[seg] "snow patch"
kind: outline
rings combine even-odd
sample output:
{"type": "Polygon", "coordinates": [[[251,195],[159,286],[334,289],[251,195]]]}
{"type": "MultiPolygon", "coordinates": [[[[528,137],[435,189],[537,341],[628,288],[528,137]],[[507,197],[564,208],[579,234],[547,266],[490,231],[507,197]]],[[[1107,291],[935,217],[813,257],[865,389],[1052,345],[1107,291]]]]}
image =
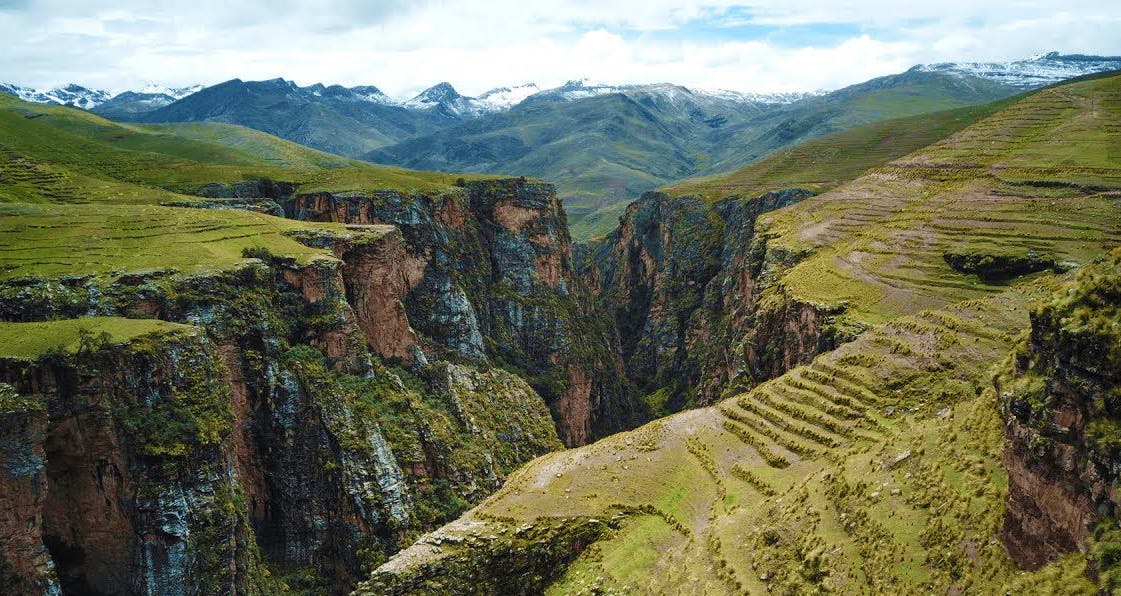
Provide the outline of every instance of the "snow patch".
{"type": "Polygon", "coordinates": [[[915,69],[922,72],[935,72],[961,76],[973,76],[995,81],[1024,89],[1031,89],[1059,82],[1071,78],[1105,71],[1121,69],[1121,56],[1064,55],[1057,52],[1049,52],[1026,59],[1006,62],[984,62],[940,63],[915,66],[915,69]]]}

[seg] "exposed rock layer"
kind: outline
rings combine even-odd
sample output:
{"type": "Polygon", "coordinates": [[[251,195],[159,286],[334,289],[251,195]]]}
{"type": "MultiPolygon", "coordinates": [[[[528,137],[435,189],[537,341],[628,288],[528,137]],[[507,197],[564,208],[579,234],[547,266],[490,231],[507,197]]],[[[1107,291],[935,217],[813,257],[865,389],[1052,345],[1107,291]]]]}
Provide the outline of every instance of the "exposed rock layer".
{"type": "Polygon", "coordinates": [[[1121,375],[1121,253],[1114,252],[1111,258],[1080,273],[1077,282],[1053,302],[1033,311],[1030,336],[1013,354],[1005,371],[996,379],[1006,420],[1004,462],[1009,474],[1008,508],[1001,536],[1010,554],[1019,565],[1033,570],[1065,553],[1088,550],[1091,532],[1098,523],[1115,519],[1120,498],[1117,487],[1121,461],[1121,407],[1118,403],[1121,375]]]}
{"type": "Polygon", "coordinates": [[[611,310],[619,329],[626,372],[644,393],[658,392],[666,411],[710,403],[731,387],[743,388],[777,375],[846,339],[831,325],[833,312],[791,299],[773,281],[783,269],[796,262],[796,256],[774,254],[767,248],[767,233],[755,224],[761,214],[795,203],[809,195],[807,191],[787,190],[750,198],[734,197],[710,204],[696,197],[675,198],[661,193],[648,193],[628,207],[619,228],[591,251],[581,266],[605,308],[611,310]]]}
{"type": "Polygon", "coordinates": [[[403,303],[409,322],[419,334],[426,353],[466,361],[495,364],[522,374],[550,405],[561,438],[568,445],[581,445],[592,439],[633,425],[645,417],[631,399],[631,389],[623,374],[614,324],[591,307],[589,295],[573,275],[572,250],[565,214],[551,185],[511,179],[465,183],[464,194],[406,196],[393,192],[335,194],[317,193],[293,197],[285,203],[286,214],[294,219],[362,224],[391,224],[401,228],[405,241],[405,254],[393,257],[399,268],[394,274],[408,291],[403,303]]]}
{"type": "MultiPolygon", "coordinates": [[[[0,494],[13,513],[2,520],[8,537],[0,565],[7,585],[25,586],[28,593],[93,590],[103,593],[274,593],[284,587],[339,593],[419,533],[447,521],[500,486],[505,476],[527,460],[562,446],[544,399],[520,378],[448,347],[463,344],[413,332],[408,304],[424,300],[425,267],[421,259],[449,260],[438,248],[417,257],[400,231],[376,227],[298,235],[301,242],[333,249],[338,259],[322,258],[301,264],[254,249],[247,253],[260,259],[238,269],[186,278],[165,271],[111,277],[25,278],[0,285],[0,317],[13,322],[106,315],[156,318],[199,326],[193,341],[206,365],[174,359],[175,346],[152,339],[137,345],[105,347],[117,361],[70,355],[64,363],[15,361],[2,370],[20,399],[42,407],[3,413],[0,457],[9,463],[0,494]],[[204,377],[214,390],[206,401],[214,416],[198,420],[195,405],[165,379],[204,377]],[[167,452],[147,453],[153,441],[129,426],[140,422],[153,434],[173,433],[167,452]],[[177,467],[161,476],[150,470],[170,456],[177,467]],[[121,407],[139,402],[150,405],[135,412],[121,407]],[[156,363],[128,360],[135,351],[156,363]]],[[[570,338],[572,328],[547,317],[553,302],[529,303],[516,293],[476,318],[520,338],[570,338]],[[509,326],[491,310],[501,308],[518,324],[544,319],[560,330],[509,326]]],[[[542,351],[537,370],[567,372],[581,354],[542,351]]],[[[438,213],[447,221],[465,223],[473,216],[462,199],[438,213]]],[[[565,253],[548,269],[554,293],[568,262],[565,253]]],[[[587,430],[591,419],[587,400],[570,428],[587,430]]],[[[489,267],[492,256],[480,249],[472,254],[489,267]]],[[[437,291],[426,298],[437,303],[448,296],[437,291]]],[[[533,275],[532,270],[511,270],[507,276],[533,275]]],[[[417,320],[438,325],[438,316],[417,320]]],[[[470,303],[451,314],[470,312],[470,303]]]]}

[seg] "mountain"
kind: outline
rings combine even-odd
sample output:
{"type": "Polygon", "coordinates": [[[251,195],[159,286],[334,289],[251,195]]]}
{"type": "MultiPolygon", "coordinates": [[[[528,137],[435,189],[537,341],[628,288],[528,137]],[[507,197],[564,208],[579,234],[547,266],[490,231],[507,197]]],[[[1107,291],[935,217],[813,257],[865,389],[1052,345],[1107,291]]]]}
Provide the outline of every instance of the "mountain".
{"type": "Polygon", "coordinates": [[[137,91],[127,91],[114,95],[107,91],[88,88],[75,84],[49,89],[36,89],[18,86],[13,84],[0,83],[0,91],[30,102],[72,106],[101,113],[109,117],[124,119],[133,114],[149,111],[166,105],[202,89],[201,85],[178,88],[171,88],[150,83],[137,91]]]}
{"type": "Polygon", "coordinates": [[[136,121],[151,123],[178,122],[222,122],[246,126],[312,147],[342,155],[355,156],[404,139],[433,132],[458,122],[462,117],[453,109],[460,96],[449,86],[432,89],[418,97],[417,106],[425,105],[426,109],[411,109],[391,103],[377,87],[365,86],[350,88],[317,84],[303,87],[279,78],[265,81],[244,81],[236,79],[209,87],[156,110],[138,115],[136,121]]]}
{"type": "Polygon", "coordinates": [[[469,97],[461,95],[448,82],[443,82],[427,89],[416,96],[400,104],[403,107],[416,110],[436,110],[451,117],[464,119],[476,117],[483,114],[504,111],[519,103],[528,97],[538,92],[537,86],[531,83],[514,87],[501,87],[490,90],[477,97],[469,97]]]}
{"type": "Polygon", "coordinates": [[[818,92],[755,93],[726,90],[689,90],[677,85],[667,84],[643,84],[621,85],[594,83],[587,79],[569,81],[561,86],[536,93],[535,98],[561,99],[572,101],[605,94],[667,91],[682,90],[699,97],[708,97],[740,103],[767,104],[785,104],[825,92],[818,92]]]}
{"type": "Polygon", "coordinates": [[[0,83],[0,91],[20,98],[26,101],[59,105],[67,105],[89,110],[94,108],[110,100],[112,96],[109,92],[103,90],[91,89],[74,84],[44,90],[18,86],[13,84],[0,83]]]}
{"type": "Polygon", "coordinates": [[[577,231],[584,216],[628,202],[640,193],[681,178],[734,168],[796,142],[873,121],[984,103],[1014,94],[1018,89],[976,77],[909,71],[821,95],[753,100],[746,96],[705,93],[670,84],[615,87],[574,82],[535,94],[506,112],[490,114],[371,152],[364,157],[374,162],[441,171],[509,172],[548,177],[556,183],[577,231]]]}
{"type": "Polygon", "coordinates": [[[1096,56],[1076,54],[1066,55],[1054,51],[1027,59],[1005,62],[990,62],[940,63],[916,66],[915,69],[925,72],[938,72],[958,75],[979,77],[1024,89],[1031,89],[1092,73],[1116,70],[1121,70],[1121,56],[1096,56]]]}
{"type": "Polygon", "coordinates": [[[126,91],[118,94],[109,99],[87,109],[106,117],[117,120],[126,121],[136,118],[140,114],[156,110],[203,89],[203,85],[197,85],[179,88],[172,88],[151,84],[138,91],[126,91]]]}
{"type": "MultiPolygon", "coordinates": [[[[626,203],[643,192],[683,178],[731,171],[801,141],[885,119],[978,105],[1072,76],[1121,66],[1117,57],[1051,54],[1000,64],[968,63],[921,65],[910,70],[827,93],[758,94],[690,89],[674,84],[616,85],[577,80],[549,90],[531,84],[493,89],[474,98],[460,94],[450,83],[440,83],[398,103],[373,86],[350,87],[319,84],[303,87],[282,79],[246,82],[235,79],[168,103],[176,94],[131,91],[109,100],[91,96],[77,100],[102,115],[121,120],[160,123],[213,121],[244,125],[321,150],[382,163],[452,172],[509,173],[548,177],[556,183],[581,241],[586,233],[603,233],[626,203]]],[[[45,93],[24,91],[24,96],[51,101],[45,93]]],[[[58,91],[56,104],[67,101],[58,91]]]]}

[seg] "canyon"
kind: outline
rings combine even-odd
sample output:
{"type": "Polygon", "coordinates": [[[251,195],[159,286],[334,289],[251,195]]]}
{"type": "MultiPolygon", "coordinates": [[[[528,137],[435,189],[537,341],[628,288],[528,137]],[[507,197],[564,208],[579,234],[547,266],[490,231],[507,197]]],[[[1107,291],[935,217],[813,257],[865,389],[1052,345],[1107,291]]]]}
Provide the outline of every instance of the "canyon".
{"type": "Polygon", "coordinates": [[[1018,589],[1068,572],[1086,589],[1115,580],[1118,343],[1118,241],[1118,79],[1089,77],[971,111],[878,124],[875,133],[889,140],[919,128],[929,144],[904,150],[870,143],[835,158],[826,177],[815,163],[764,188],[703,180],[647,193],[625,208],[614,231],[593,242],[575,244],[555,186],[536,179],[413,172],[339,159],[233,126],[147,128],[119,125],[82,112],[0,98],[0,417],[0,580],[19,594],[512,593],[777,592],[1018,589]]]}

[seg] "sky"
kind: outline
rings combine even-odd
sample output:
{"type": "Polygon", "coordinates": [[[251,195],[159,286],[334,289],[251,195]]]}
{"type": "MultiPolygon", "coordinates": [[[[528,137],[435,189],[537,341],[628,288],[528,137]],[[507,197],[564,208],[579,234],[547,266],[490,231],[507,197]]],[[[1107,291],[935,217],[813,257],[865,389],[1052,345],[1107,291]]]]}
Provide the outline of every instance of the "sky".
{"type": "Polygon", "coordinates": [[[463,94],[476,95],[494,87],[534,82],[543,89],[581,78],[607,83],[678,83],[692,88],[771,92],[831,89],[908,69],[913,64],[949,61],[1004,61],[1050,52],[1121,55],[1121,3],[1116,0],[1044,2],[1004,0],[833,0],[684,1],[680,0],[432,0],[240,1],[223,0],[0,0],[0,81],[44,88],[71,82],[117,92],[151,83],[175,86],[282,77],[303,84],[375,85],[394,98],[406,98],[437,82],[450,81],[463,94]]]}

